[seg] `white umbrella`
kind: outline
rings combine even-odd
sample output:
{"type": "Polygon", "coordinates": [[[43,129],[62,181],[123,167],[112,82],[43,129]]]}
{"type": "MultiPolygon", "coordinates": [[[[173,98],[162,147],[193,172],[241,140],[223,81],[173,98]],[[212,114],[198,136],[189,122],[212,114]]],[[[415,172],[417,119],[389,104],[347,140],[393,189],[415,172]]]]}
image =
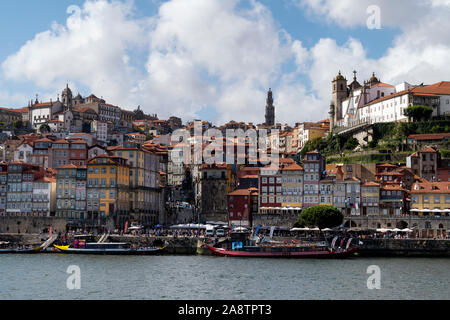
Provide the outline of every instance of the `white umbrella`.
{"type": "Polygon", "coordinates": [[[399,232],[403,230],[396,228],[395,228],[391,230],[394,232],[399,232]]]}
{"type": "Polygon", "coordinates": [[[400,231],[405,232],[410,232],[414,231],[408,228],[404,228],[406,229],[403,229],[400,231]]]}
{"type": "Polygon", "coordinates": [[[332,231],[332,229],[328,228],[324,228],[326,229],[322,229],[322,231],[332,231]]]}
{"type": "Polygon", "coordinates": [[[310,229],[312,231],[319,231],[321,230],[317,227],[310,229]]]}
{"type": "Polygon", "coordinates": [[[289,230],[291,231],[303,231],[303,228],[293,228],[291,229],[289,230]]]}

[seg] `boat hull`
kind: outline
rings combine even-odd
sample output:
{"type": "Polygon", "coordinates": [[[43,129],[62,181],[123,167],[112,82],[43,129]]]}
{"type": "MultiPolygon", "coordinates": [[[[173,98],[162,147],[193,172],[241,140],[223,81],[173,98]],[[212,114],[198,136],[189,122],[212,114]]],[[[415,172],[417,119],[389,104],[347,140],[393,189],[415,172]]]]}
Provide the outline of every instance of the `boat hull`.
{"type": "Polygon", "coordinates": [[[40,252],[40,250],[38,249],[0,249],[0,254],[35,254],[40,252]]]}
{"type": "Polygon", "coordinates": [[[256,252],[227,250],[219,248],[215,248],[208,245],[206,245],[214,254],[219,256],[240,257],[268,258],[333,258],[345,258],[353,255],[357,250],[357,248],[351,248],[347,250],[339,252],[327,251],[297,251],[275,252],[266,251],[256,252]]]}
{"type": "Polygon", "coordinates": [[[90,249],[70,248],[54,246],[58,249],[58,253],[73,254],[78,254],[101,255],[155,255],[163,252],[165,248],[160,248],[138,249],[90,249]]]}

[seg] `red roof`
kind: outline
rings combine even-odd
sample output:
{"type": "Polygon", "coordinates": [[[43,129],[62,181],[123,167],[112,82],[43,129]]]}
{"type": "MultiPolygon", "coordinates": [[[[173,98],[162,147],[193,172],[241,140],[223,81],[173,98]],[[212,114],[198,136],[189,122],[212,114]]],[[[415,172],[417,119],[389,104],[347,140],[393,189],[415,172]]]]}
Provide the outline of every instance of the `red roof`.
{"type": "Polygon", "coordinates": [[[414,185],[410,193],[443,193],[450,194],[450,182],[422,182],[414,185]],[[416,186],[419,186],[419,190],[416,190],[416,186]]]}
{"type": "Polygon", "coordinates": [[[296,163],[292,164],[282,169],[284,171],[301,171],[304,169],[301,166],[296,163]]]}
{"type": "Polygon", "coordinates": [[[437,134],[416,134],[408,136],[409,139],[422,140],[441,140],[445,138],[445,137],[449,137],[450,139],[450,133],[439,133],[437,134]]]}

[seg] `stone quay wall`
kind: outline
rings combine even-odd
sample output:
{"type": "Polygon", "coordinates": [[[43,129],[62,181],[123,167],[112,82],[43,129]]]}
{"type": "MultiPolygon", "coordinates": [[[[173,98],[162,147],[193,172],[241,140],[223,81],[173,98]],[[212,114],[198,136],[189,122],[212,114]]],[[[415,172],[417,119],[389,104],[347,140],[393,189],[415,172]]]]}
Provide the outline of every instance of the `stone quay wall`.
{"type": "Polygon", "coordinates": [[[450,257],[450,240],[413,239],[383,239],[361,239],[362,244],[359,249],[358,254],[362,256],[405,256],[428,257],[436,256],[443,257],[450,257]]]}
{"type": "Polygon", "coordinates": [[[48,232],[51,225],[55,234],[59,232],[63,233],[66,232],[66,219],[62,218],[52,217],[0,217],[0,233],[25,234],[39,234],[42,232],[48,232]]]}

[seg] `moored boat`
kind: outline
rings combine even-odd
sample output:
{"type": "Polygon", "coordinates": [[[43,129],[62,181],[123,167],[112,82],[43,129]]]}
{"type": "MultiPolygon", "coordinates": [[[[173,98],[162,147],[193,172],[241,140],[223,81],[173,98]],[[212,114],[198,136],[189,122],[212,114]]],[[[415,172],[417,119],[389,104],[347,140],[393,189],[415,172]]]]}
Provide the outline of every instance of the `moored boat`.
{"type": "Polygon", "coordinates": [[[132,244],[124,243],[86,243],[84,247],[78,248],[73,248],[69,246],[63,246],[53,245],[60,253],[75,254],[83,254],[106,255],[155,255],[164,251],[167,246],[159,247],[147,247],[135,248],[130,245],[132,244]]]}
{"type": "Polygon", "coordinates": [[[327,249],[315,248],[286,247],[282,246],[266,247],[263,248],[259,247],[244,247],[239,250],[229,250],[222,248],[216,248],[205,244],[214,254],[219,256],[242,257],[257,257],[261,258],[265,257],[286,258],[344,258],[353,255],[357,250],[357,248],[351,248],[343,250],[339,250],[335,251],[327,249]]]}
{"type": "Polygon", "coordinates": [[[352,239],[348,239],[346,246],[335,247],[336,239],[334,239],[330,247],[326,241],[317,242],[301,241],[282,242],[270,241],[262,243],[258,243],[255,241],[246,241],[246,246],[241,243],[233,243],[232,247],[224,248],[216,247],[206,244],[204,245],[215,254],[219,256],[242,257],[253,257],[264,258],[268,257],[281,258],[345,258],[354,255],[358,249],[357,247],[350,247],[352,239]]]}

